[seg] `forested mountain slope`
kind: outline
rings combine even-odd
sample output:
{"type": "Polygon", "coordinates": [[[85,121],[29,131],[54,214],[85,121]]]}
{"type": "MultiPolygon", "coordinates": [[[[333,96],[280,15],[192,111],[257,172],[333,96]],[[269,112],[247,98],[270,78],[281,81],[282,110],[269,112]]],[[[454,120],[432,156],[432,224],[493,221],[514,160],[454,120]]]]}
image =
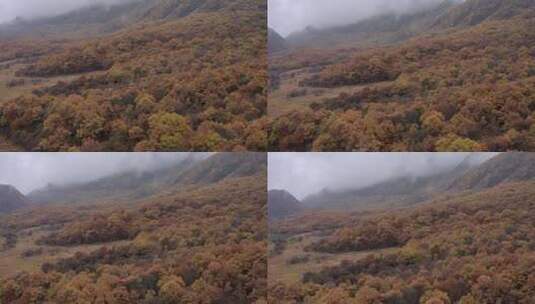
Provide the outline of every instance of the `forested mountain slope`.
{"type": "Polygon", "coordinates": [[[287,217],[298,213],[303,211],[304,207],[299,200],[298,200],[290,193],[284,190],[269,190],[268,193],[268,216],[270,220],[275,219],[279,219],[287,217]]]}
{"type": "Polygon", "coordinates": [[[218,182],[226,178],[234,178],[254,175],[266,169],[266,155],[262,153],[218,153],[208,157],[192,155],[171,166],[159,169],[153,169],[141,171],[129,171],[119,173],[86,183],[66,185],[50,185],[45,188],[31,192],[28,196],[33,202],[41,204],[54,203],[89,203],[117,201],[121,202],[136,201],[164,192],[176,192],[183,188],[209,184],[218,182]]]}
{"type": "Polygon", "coordinates": [[[50,184],[44,188],[35,190],[27,195],[34,202],[39,204],[60,203],[85,203],[103,201],[123,201],[138,200],[150,196],[167,189],[172,186],[176,186],[175,180],[189,168],[198,164],[201,160],[190,157],[167,168],[158,169],[138,170],[127,171],[118,173],[98,179],[93,181],[75,184],[56,185],[50,184]]]}
{"type": "Polygon", "coordinates": [[[31,19],[17,18],[11,22],[0,24],[0,38],[16,39],[21,37],[30,38],[54,37],[61,38],[74,38],[81,36],[94,36],[105,35],[123,29],[136,23],[179,19],[197,13],[239,9],[244,10],[257,9],[261,2],[237,0],[231,0],[223,2],[218,0],[198,0],[194,1],[184,0],[123,0],[111,5],[95,4],[56,16],[31,19]]]}
{"type": "Polygon", "coordinates": [[[450,186],[450,190],[458,191],[465,190],[470,190],[474,191],[486,188],[490,188],[502,183],[531,180],[535,179],[535,154],[531,153],[503,153],[479,166],[470,170],[463,176],[459,178],[450,186]]]}
{"type": "Polygon", "coordinates": [[[267,216],[266,174],[264,168],[253,172],[228,176],[180,189],[162,191],[135,203],[116,201],[75,205],[44,205],[0,217],[0,302],[5,303],[21,304],[32,303],[73,303],[83,301],[90,303],[250,303],[266,301],[267,262],[266,258],[267,216]]]}
{"type": "Polygon", "coordinates": [[[510,18],[517,15],[521,15],[525,13],[529,10],[535,8],[533,1],[527,0],[469,0],[467,1],[463,1],[457,6],[453,8],[439,18],[436,22],[434,26],[442,27],[461,26],[470,26],[478,24],[488,20],[502,20],[510,18]]]}
{"type": "Polygon", "coordinates": [[[194,166],[179,174],[174,181],[175,184],[183,185],[194,184],[210,184],[228,178],[250,176],[267,170],[267,156],[265,153],[235,152],[227,152],[223,153],[218,153],[210,157],[194,166]]]}
{"type": "Polygon", "coordinates": [[[354,255],[353,259],[304,274],[301,281],[297,283],[274,282],[270,284],[270,298],[297,303],[324,303],[328,301],[343,303],[493,303],[501,301],[511,303],[528,303],[533,298],[531,274],[535,266],[533,258],[533,214],[534,203],[533,182],[506,184],[474,194],[461,196],[426,206],[394,213],[390,212],[364,219],[357,217],[353,224],[347,224],[323,239],[308,246],[304,254],[354,255]]]}
{"type": "Polygon", "coordinates": [[[269,262],[273,276],[270,276],[269,297],[272,301],[299,303],[393,303],[427,304],[436,303],[529,303],[534,295],[532,290],[535,261],[533,256],[535,231],[533,224],[535,203],[532,156],[520,152],[500,155],[472,169],[456,179],[453,184],[462,186],[448,189],[448,195],[437,196],[419,205],[402,208],[385,208],[380,210],[364,212],[345,211],[338,214],[326,211],[294,217],[290,219],[270,223],[271,242],[275,244],[269,262]]]}
{"type": "Polygon", "coordinates": [[[0,88],[8,96],[0,99],[0,131],[11,141],[22,146],[27,150],[68,151],[194,150],[198,151],[229,150],[266,150],[265,126],[266,100],[265,88],[267,83],[266,56],[267,35],[265,1],[248,1],[154,1],[154,2],[143,18],[115,32],[89,39],[73,39],[63,40],[43,38],[9,40],[2,44],[1,67],[5,81],[0,88]]]}
{"type": "Polygon", "coordinates": [[[285,39],[273,29],[269,28],[268,31],[268,53],[273,53],[282,51],[288,48],[287,43],[285,39]]]}
{"type": "Polygon", "coordinates": [[[375,45],[383,45],[400,42],[433,28],[438,27],[437,20],[447,13],[457,2],[453,0],[446,0],[441,2],[428,4],[423,3],[417,12],[408,12],[404,14],[386,13],[371,17],[352,24],[321,29],[319,28],[309,27],[302,31],[293,33],[287,37],[287,43],[296,48],[318,48],[338,46],[367,47],[375,45]]]}
{"type": "MultiPolygon", "coordinates": [[[[462,183],[460,180],[469,176],[483,166],[490,166],[491,161],[486,162],[489,157],[494,161],[494,157],[486,155],[470,154],[461,162],[457,165],[449,168],[437,169],[436,170],[430,169],[430,174],[420,175],[402,174],[369,186],[358,188],[351,188],[335,190],[326,189],[308,196],[302,201],[303,205],[310,208],[327,209],[333,209],[357,211],[374,210],[388,208],[401,208],[415,205],[429,200],[433,198],[447,193],[460,191],[455,185],[462,183]]],[[[526,166],[525,159],[515,163],[518,165],[526,166]]]]}
{"type": "Polygon", "coordinates": [[[441,17],[446,18],[458,10],[471,10],[472,14],[483,14],[477,21],[443,26],[439,24],[404,42],[383,46],[320,51],[308,49],[270,58],[273,91],[270,101],[271,122],[269,132],[270,147],[275,150],[307,151],[504,151],[513,150],[528,151],[534,148],[534,116],[535,38],[531,30],[535,23],[535,11],[532,1],[482,1],[468,0],[451,8],[441,17]]]}
{"type": "Polygon", "coordinates": [[[0,185],[0,214],[5,213],[11,212],[15,210],[30,206],[30,201],[19,191],[14,187],[10,185],[0,185]]]}

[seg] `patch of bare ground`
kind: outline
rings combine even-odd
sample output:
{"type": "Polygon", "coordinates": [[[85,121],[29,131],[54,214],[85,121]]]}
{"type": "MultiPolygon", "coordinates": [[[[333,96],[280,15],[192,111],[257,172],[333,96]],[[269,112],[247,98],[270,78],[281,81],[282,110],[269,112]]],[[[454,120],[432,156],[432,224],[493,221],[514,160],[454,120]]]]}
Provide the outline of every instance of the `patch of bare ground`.
{"type": "Polygon", "coordinates": [[[323,237],[318,235],[319,232],[313,232],[296,235],[288,239],[287,246],[281,254],[269,257],[268,268],[268,272],[269,284],[281,283],[288,284],[292,284],[300,282],[304,274],[308,272],[318,272],[327,267],[337,266],[344,261],[356,261],[364,258],[370,254],[385,253],[391,252],[397,250],[397,248],[392,248],[376,250],[348,252],[334,254],[309,251],[305,251],[304,248],[313,243],[318,241],[323,237]]]}
{"type": "Polygon", "coordinates": [[[280,75],[280,85],[276,90],[269,92],[268,113],[269,117],[276,118],[293,111],[307,109],[314,103],[321,103],[330,99],[336,98],[342,94],[352,95],[366,88],[382,87],[393,82],[382,82],[364,85],[348,86],[343,86],[332,88],[321,88],[305,86],[300,86],[300,82],[311,77],[316,73],[307,68],[303,69],[291,70],[280,75]]]}
{"type": "Polygon", "coordinates": [[[121,241],[88,245],[63,247],[65,246],[52,246],[37,244],[37,240],[50,233],[45,226],[23,230],[17,233],[17,242],[15,247],[0,252],[0,278],[7,278],[12,277],[18,273],[25,271],[28,272],[34,272],[39,271],[44,263],[52,263],[60,259],[68,258],[79,252],[89,253],[103,246],[111,247],[128,243],[130,241],[121,241]]]}

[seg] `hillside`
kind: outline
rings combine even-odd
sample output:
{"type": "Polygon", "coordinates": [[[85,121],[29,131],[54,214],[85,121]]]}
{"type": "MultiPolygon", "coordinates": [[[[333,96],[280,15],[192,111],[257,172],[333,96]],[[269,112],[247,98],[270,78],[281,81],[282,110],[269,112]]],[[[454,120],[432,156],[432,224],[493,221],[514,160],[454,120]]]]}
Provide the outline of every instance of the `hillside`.
{"type": "Polygon", "coordinates": [[[130,200],[135,201],[155,194],[175,185],[176,178],[188,168],[197,164],[199,160],[193,159],[188,159],[168,168],[154,170],[140,171],[129,171],[118,173],[85,183],[60,185],[49,185],[42,189],[38,189],[28,194],[28,197],[34,202],[39,204],[60,203],[83,203],[103,201],[126,201],[130,200]]]}
{"type": "Polygon", "coordinates": [[[282,54],[270,59],[271,91],[269,109],[271,120],[269,132],[270,150],[283,151],[527,151],[533,150],[534,127],[532,102],[534,94],[535,60],[532,56],[535,38],[531,30],[535,23],[535,12],[530,1],[482,1],[468,0],[454,5],[440,15],[445,18],[454,11],[473,7],[472,14],[484,14],[481,20],[465,25],[443,26],[439,24],[424,26],[427,30],[416,30],[417,34],[393,43],[352,46],[321,50],[310,48],[300,49],[288,54],[282,54]],[[490,11],[486,13],[478,8],[488,4],[490,11]]]}
{"type": "Polygon", "coordinates": [[[119,173],[86,183],[66,185],[52,185],[32,192],[28,196],[33,202],[42,204],[55,203],[89,203],[114,201],[125,202],[138,201],[163,192],[175,192],[182,188],[215,183],[227,178],[233,178],[249,176],[257,174],[267,167],[264,153],[218,153],[209,157],[192,155],[172,166],[160,169],[143,171],[131,171],[119,173]]]}
{"type": "Polygon", "coordinates": [[[526,13],[527,10],[535,8],[535,2],[528,0],[468,0],[461,3],[447,12],[436,21],[434,27],[471,26],[476,25],[489,20],[501,20],[510,18],[514,16],[526,13]]]}
{"type": "MultiPolygon", "coordinates": [[[[267,34],[265,2],[260,0],[250,1],[237,0],[175,1],[158,0],[141,2],[117,7],[117,15],[132,14],[132,22],[116,30],[87,37],[67,30],[51,37],[45,35],[38,38],[19,36],[13,39],[5,39],[0,48],[0,133],[14,144],[31,151],[228,151],[237,150],[264,151],[266,147],[265,125],[267,72],[266,38],[267,34]]],[[[105,26],[103,20],[88,20],[87,22],[105,26]]],[[[41,22],[57,23],[52,18],[41,22]]],[[[116,16],[111,13],[109,17],[112,23],[116,16]]],[[[79,20],[74,17],[64,17],[69,20],[79,20]]]]}
{"type": "MultiPolygon", "coordinates": [[[[9,23],[0,25],[0,38],[5,39],[16,39],[21,36],[31,38],[60,36],[67,34],[71,38],[78,36],[92,36],[114,32],[136,21],[135,16],[141,5],[141,2],[135,1],[128,1],[128,3],[110,6],[96,5],[79,9],[75,11],[56,16],[29,20],[18,18],[9,23]]],[[[148,3],[148,1],[143,2],[148,3]]]]}
{"type": "Polygon", "coordinates": [[[371,17],[352,24],[327,28],[317,28],[309,27],[302,31],[293,33],[287,37],[287,43],[294,47],[320,48],[345,47],[367,47],[381,45],[386,45],[401,42],[428,30],[432,28],[438,27],[437,20],[447,13],[455,5],[456,1],[452,0],[447,0],[437,4],[427,5],[423,4],[419,11],[402,14],[398,14],[386,13],[371,17]]]}
{"type": "Polygon", "coordinates": [[[22,208],[30,206],[30,200],[27,198],[15,188],[10,185],[0,185],[0,214],[4,213],[8,213],[22,208]]]}
{"type": "Polygon", "coordinates": [[[207,184],[217,182],[226,178],[250,176],[267,170],[267,155],[264,153],[229,152],[227,153],[218,153],[190,168],[184,172],[178,175],[174,182],[179,185],[198,184],[207,184]]]}
{"type": "Polygon", "coordinates": [[[222,1],[218,0],[200,0],[194,1],[170,0],[124,0],[113,5],[95,4],[70,12],[55,16],[29,19],[18,18],[9,23],[0,25],[0,39],[16,39],[21,37],[30,38],[70,38],[98,36],[109,34],[133,25],[137,23],[167,20],[176,20],[192,14],[225,10],[245,9],[255,9],[255,5],[258,7],[262,3],[248,2],[241,0],[222,1]]]}
{"type": "MultiPolygon", "coordinates": [[[[425,202],[437,196],[445,194],[453,190],[455,184],[460,182],[459,180],[469,174],[473,171],[477,171],[488,157],[484,155],[471,154],[457,165],[453,167],[441,170],[429,170],[434,173],[421,176],[405,175],[394,177],[367,187],[353,189],[331,190],[325,189],[317,193],[307,196],[302,202],[306,207],[324,209],[334,209],[358,211],[383,209],[386,208],[398,208],[410,206],[425,202]]],[[[524,160],[519,162],[525,166],[526,162],[524,160]]]]}
{"type": "Polygon", "coordinates": [[[275,30],[274,30],[270,28],[268,30],[268,53],[270,54],[282,51],[286,49],[288,47],[284,38],[278,34],[275,30]]]}
{"type": "MultiPolygon", "coordinates": [[[[328,299],[340,303],[356,302],[361,303],[471,303],[493,303],[500,301],[515,303],[529,302],[532,297],[529,279],[524,279],[533,271],[532,238],[535,232],[531,224],[533,220],[533,182],[507,184],[475,194],[457,197],[430,205],[397,212],[379,214],[365,218],[356,216],[353,223],[331,232],[322,232],[330,236],[318,240],[305,235],[300,237],[307,243],[306,251],[293,255],[309,257],[310,262],[301,262],[302,275],[300,280],[285,282],[276,279],[270,283],[269,298],[298,303],[324,303],[328,299]],[[339,256],[344,256],[344,262],[335,258],[339,256]],[[314,257],[322,257],[314,262],[314,257]]],[[[293,238],[294,242],[299,239],[299,235],[293,238]]]]}
{"type": "Polygon", "coordinates": [[[364,212],[344,211],[318,211],[282,221],[273,221],[270,225],[270,255],[268,262],[270,271],[268,301],[299,303],[413,303],[529,303],[533,297],[530,275],[535,268],[533,253],[535,190],[533,176],[532,155],[521,153],[503,153],[468,171],[454,180],[454,185],[463,182],[467,189],[448,189],[447,195],[436,196],[417,205],[394,208],[388,207],[364,212]]]}
{"type": "Polygon", "coordinates": [[[218,180],[160,192],[136,202],[106,201],[75,205],[44,205],[0,217],[0,302],[18,304],[34,302],[69,303],[84,301],[91,303],[109,302],[140,303],[250,303],[266,301],[267,198],[265,186],[267,181],[265,169],[246,174],[227,175],[218,180]]]}
{"type": "Polygon", "coordinates": [[[399,207],[410,205],[425,201],[441,190],[447,187],[447,182],[451,181],[451,177],[443,174],[438,176],[416,177],[407,176],[391,179],[362,189],[354,190],[346,190],[334,191],[324,190],[314,195],[308,197],[302,202],[308,207],[315,208],[364,210],[398,206],[399,207]]]}
{"type": "Polygon", "coordinates": [[[268,193],[268,217],[270,220],[274,220],[288,217],[298,213],[304,209],[300,201],[295,198],[292,194],[284,190],[269,190],[268,193]]]}
{"type": "Polygon", "coordinates": [[[531,180],[535,179],[535,155],[532,153],[503,153],[491,159],[480,166],[474,168],[458,179],[450,186],[450,191],[455,191],[470,190],[475,191],[496,186],[503,183],[523,181],[531,180]]]}

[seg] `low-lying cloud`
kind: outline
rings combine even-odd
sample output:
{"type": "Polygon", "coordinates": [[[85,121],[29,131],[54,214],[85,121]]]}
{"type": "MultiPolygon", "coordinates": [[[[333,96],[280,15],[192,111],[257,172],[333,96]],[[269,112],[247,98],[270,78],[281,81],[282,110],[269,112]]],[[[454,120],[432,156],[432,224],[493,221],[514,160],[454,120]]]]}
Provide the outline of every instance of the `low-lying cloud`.
{"type": "MultiPolygon", "coordinates": [[[[269,153],[268,189],[282,189],[287,190],[300,199],[325,189],[334,190],[363,188],[391,178],[403,176],[426,176],[452,168],[460,163],[468,157],[471,153],[269,153]]],[[[470,158],[477,162],[493,157],[496,153],[477,153],[470,158]]]]}
{"type": "Polygon", "coordinates": [[[302,30],[308,26],[312,26],[320,28],[325,27],[349,24],[370,17],[388,13],[401,14],[423,10],[445,0],[331,0],[327,1],[323,0],[268,0],[268,19],[269,26],[273,28],[282,35],[286,36],[293,32],[302,30]]]}
{"type": "MultiPolygon", "coordinates": [[[[24,193],[28,193],[34,190],[44,187],[49,184],[62,185],[90,181],[116,173],[135,170],[141,172],[161,168],[175,164],[187,158],[191,153],[0,153],[0,184],[9,184],[14,186],[24,193]]],[[[210,154],[198,153],[195,157],[206,157],[210,154]]]]}
{"type": "Polygon", "coordinates": [[[0,23],[10,22],[17,17],[20,17],[26,19],[30,19],[42,17],[55,16],[91,5],[97,5],[101,4],[106,5],[110,5],[127,2],[132,0],[0,0],[0,23]]]}

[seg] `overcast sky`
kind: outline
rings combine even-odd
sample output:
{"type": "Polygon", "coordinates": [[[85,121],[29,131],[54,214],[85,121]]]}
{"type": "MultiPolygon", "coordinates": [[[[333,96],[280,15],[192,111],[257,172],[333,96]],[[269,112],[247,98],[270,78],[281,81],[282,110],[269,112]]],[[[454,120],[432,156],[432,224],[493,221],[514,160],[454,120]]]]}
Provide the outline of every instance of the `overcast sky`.
{"type": "MultiPolygon", "coordinates": [[[[390,178],[409,175],[416,176],[423,176],[455,166],[465,159],[470,153],[269,153],[268,189],[285,189],[301,200],[308,195],[319,192],[324,189],[337,190],[350,188],[354,189],[372,185],[376,183],[390,178]]],[[[476,158],[489,158],[496,154],[490,153],[478,153],[476,158]]]]}
{"type": "Polygon", "coordinates": [[[45,186],[50,183],[60,185],[94,180],[101,177],[129,170],[145,171],[151,169],[164,167],[177,162],[187,157],[189,153],[0,153],[0,184],[9,184],[14,186],[22,192],[26,194],[31,191],[45,186]]]}
{"type": "Polygon", "coordinates": [[[8,22],[11,21],[17,17],[30,18],[48,16],[53,16],[68,12],[85,6],[96,4],[114,4],[124,2],[130,0],[0,0],[0,23],[8,22]]]}
{"type": "Polygon", "coordinates": [[[319,28],[338,25],[350,24],[369,17],[387,13],[405,13],[422,9],[429,6],[440,2],[444,0],[327,0],[268,0],[268,19],[269,26],[284,36],[296,31],[299,31],[310,25],[319,28]]]}

